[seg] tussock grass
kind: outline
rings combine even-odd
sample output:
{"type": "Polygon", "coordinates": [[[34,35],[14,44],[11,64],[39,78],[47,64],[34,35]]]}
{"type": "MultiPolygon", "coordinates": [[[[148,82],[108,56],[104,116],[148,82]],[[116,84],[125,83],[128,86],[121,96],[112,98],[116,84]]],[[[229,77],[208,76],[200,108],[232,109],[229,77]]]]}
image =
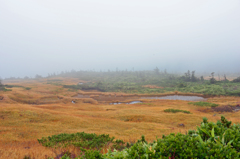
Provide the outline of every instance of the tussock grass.
{"type": "Polygon", "coordinates": [[[201,102],[189,102],[189,104],[192,104],[198,106],[202,106],[213,107],[217,107],[218,105],[218,104],[207,102],[199,101],[201,102]]]}
{"type": "Polygon", "coordinates": [[[190,111],[183,110],[177,109],[165,109],[164,112],[169,112],[174,113],[183,112],[181,113],[191,114],[190,111]]]}

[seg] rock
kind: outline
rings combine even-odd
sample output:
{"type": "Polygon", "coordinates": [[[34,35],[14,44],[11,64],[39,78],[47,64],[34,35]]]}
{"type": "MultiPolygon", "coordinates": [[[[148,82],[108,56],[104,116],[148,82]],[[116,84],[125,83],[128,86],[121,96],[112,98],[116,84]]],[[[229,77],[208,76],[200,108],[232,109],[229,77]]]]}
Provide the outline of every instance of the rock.
{"type": "Polygon", "coordinates": [[[177,124],[179,125],[177,126],[184,127],[186,126],[182,123],[181,124],[177,124]]]}

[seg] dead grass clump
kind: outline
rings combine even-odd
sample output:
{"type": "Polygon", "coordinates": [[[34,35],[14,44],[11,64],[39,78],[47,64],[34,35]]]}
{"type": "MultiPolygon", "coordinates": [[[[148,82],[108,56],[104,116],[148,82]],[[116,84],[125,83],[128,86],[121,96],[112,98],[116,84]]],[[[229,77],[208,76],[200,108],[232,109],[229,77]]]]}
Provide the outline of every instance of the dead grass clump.
{"type": "Polygon", "coordinates": [[[82,99],[83,103],[97,104],[98,104],[98,101],[95,100],[91,98],[85,98],[87,99],[82,99]]]}
{"type": "Polygon", "coordinates": [[[124,116],[120,117],[120,120],[122,120],[126,122],[141,122],[146,120],[145,117],[146,116],[138,115],[133,115],[131,116],[124,116]]]}
{"type": "Polygon", "coordinates": [[[15,94],[8,97],[10,98],[10,99],[14,101],[19,103],[30,104],[39,104],[39,101],[38,100],[33,98],[29,96],[29,97],[19,94],[15,94]]]}
{"type": "Polygon", "coordinates": [[[214,112],[222,112],[220,113],[227,112],[236,112],[240,110],[240,105],[233,106],[229,105],[224,105],[226,106],[221,106],[209,108],[204,108],[206,109],[202,108],[198,109],[200,111],[205,113],[214,112]]]}
{"type": "Polygon", "coordinates": [[[57,96],[58,99],[63,99],[65,97],[57,96]]]}
{"type": "Polygon", "coordinates": [[[59,98],[56,96],[51,96],[39,97],[41,98],[32,96],[16,93],[18,94],[11,95],[8,97],[14,101],[15,101],[19,103],[28,104],[44,104],[59,103],[59,98]]]}
{"type": "Polygon", "coordinates": [[[197,110],[201,112],[208,113],[213,112],[213,109],[209,108],[198,108],[197,110]]]}
{"type": "Polygon", "coordinates": [[[0,158],[4,159],[11,158],[15,159],[16,158],[22,159],[27,157],[32,159],[35,158],[46,158],[56,156],[52,150],[44,147],[35,141],[13,142],[15,141],[10,142],[6,142],[8,143],[2,141],[0,145],[0,158]]]}
{"type": "Polygon", "coordinates": [[[221,106],[213,108],[212,107],[213,111],[218,112],[233,112],[233,108],[232,110],[231,106],[225,105],[227,106],[221,106]]]}
{"type": "Polygon", "coordinates": [[[106,109],[106,111],[115,111],[117,109],[106,109]]]}
{"type": "Polygon", "coordinates": [[[99,95],[90,95],[90,98],[94,98],[99,97],[99,95]]]}
{"type": "Polygon", "coordinates": [[[235,112],[239,110],[240,110],[240,105],[233,106],[227,105],[226,106],[222,106],[213,108],[212,109],[217,112],[235,112]]]}

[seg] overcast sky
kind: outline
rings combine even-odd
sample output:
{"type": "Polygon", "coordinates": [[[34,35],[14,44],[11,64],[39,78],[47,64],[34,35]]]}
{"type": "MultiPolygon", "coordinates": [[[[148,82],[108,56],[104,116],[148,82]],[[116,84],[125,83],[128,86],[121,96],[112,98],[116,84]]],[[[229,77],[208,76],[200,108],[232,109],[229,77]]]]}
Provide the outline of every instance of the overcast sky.
{"type": "Polygon", "coordinates": [[[12,76],[19,77],[30,76],[34,77],[36,73],[44,76],[50,73],[74,69],[77,70],[87,70],[91,69],[100,70],[109,69],[114,70],[117,68],[122,69],[149,70],[153,69],[157,66],[160,70],[181,71],[190,70],[215,72],[220,71],[236,71],[240,72],[240,0],[234,0],[121,0],[7,0],[0,0],[0,76],[3,78],[12,76]]]}

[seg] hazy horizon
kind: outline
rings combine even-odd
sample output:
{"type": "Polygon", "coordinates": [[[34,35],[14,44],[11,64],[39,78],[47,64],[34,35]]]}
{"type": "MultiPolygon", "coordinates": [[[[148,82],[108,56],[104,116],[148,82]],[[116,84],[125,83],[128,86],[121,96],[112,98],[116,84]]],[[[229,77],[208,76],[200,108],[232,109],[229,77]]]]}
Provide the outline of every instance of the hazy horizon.
{"type": "Polygon", "coordinates": [[[157,66],[162,72],[165,68],[170,72],[185,72],[188,70],[194,70],[197,72],[239,72],[240,64],[240,30],[240,1],[236,0],[227,1],[219,0],[207,0],[197,1],[185,0],[159,1],[155,0],[147,1],[139,0],[125,1],[115,1],[105,0],[101,1],[93,0],[71,1],[55,0],[50,1],[42,0],[38,0],[34,1],[26,0],[19,1],[15,0],[10,1],[2,0],[0,6],[0,77],[4,78],[9,77],[22,77],[26,76],[33,77],[37,74],[46,76],[50,73],[75,70],[114,70],[117,68],[121,70],[133,70],[152,70],[157,66]]]}

